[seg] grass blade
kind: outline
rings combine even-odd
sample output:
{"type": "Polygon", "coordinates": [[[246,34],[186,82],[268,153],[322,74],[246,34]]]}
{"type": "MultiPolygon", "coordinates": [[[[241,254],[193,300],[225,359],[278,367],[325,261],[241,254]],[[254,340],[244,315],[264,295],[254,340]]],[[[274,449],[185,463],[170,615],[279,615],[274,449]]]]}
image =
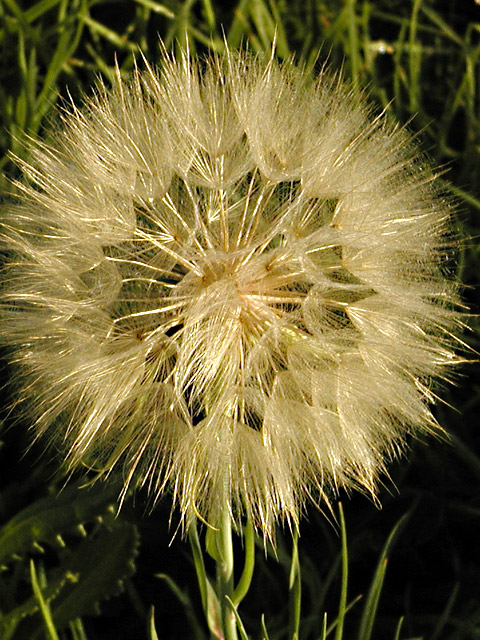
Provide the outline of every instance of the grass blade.
{"type": "Polygon", "coordinates": [[[365,603],[360,625],[358,636],[358,640],[370,640],[372,634],[379,602],[385,577],[388,559],[387,557],[400,530],[403,526],[410,515],[408,511],[395,525],[390,534],[381,552],[365,603]]]}

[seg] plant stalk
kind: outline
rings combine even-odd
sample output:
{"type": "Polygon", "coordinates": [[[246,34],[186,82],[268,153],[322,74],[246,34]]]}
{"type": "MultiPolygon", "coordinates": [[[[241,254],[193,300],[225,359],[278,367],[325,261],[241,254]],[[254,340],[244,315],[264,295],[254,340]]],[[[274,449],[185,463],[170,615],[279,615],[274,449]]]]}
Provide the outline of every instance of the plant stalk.
{"type": "Polygon", "coordinates": [[[232,606],[228,599],[232,600],[234,593],[234,559],[232,535],[232,524],[230,514],[226,502],[222,514],[217,540],[219,556],[220,560],[217,564],[217,591],[221,606],[221,610],[224,633],[225,640],[238,640],[236,619],[232,606]]]}

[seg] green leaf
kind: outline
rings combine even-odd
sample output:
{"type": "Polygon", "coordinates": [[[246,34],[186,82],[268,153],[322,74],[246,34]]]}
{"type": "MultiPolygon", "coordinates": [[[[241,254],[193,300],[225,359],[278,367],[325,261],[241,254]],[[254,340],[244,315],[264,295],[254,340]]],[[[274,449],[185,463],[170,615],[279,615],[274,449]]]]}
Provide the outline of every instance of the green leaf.
{"type": "Polygon", "coordinates": [[[189,529],[188,533],[201,597],[202,605],[209,629],[215,637],[219,637],[222,627],[221,606],[215,591],[207,575],[203,558],[203,552],[200,543],[196,526],[194,523],[189,529]]]}
{"type": "MultiPolygon", "coordinates": [[[[37,613],[40,607],[38,594],[34,593],[31,597],[11,611],[4,615],[0,615],[0,637],[4,640],[9,640],[13,635],[20,622],[27,617],[37,613]]],[[[49,576],[48,584],[42,588],[41,595],[41,599],[44,603],[48,604],[57,596],[68,580],[75,580],[78,578],[71,574],[57,571],[54,576],[49,576]]]]}
{"type": "Polygon", "coordinates": [[[289,619],[289,638],[292,640],[298,640],[299,636],[299,632],[301,615],[301,571],[298,550],[298,529],[295,529],[293,533],[291,565],[289,579],[289,610],[290,614],[289,619]]]}
{"type": "Polygon", "coordinates": [[[184,608],[186,617],[187,617],[190,623],[194,637],[200,640],[204,639],[203,632],[190,597],[187,590],[182,590],[176,582],[171,577],[166,574],[155,574],[155,577],[163,580],[184,608]]]}
{"type": "Polygon", "coordinates": [[[270,640],[269,635],[267,631],[265,620],[265,616],[266,615],[262,614],[261,621],[261,629],[262,633],[261,640],[270,640]]]}
{"type": "Polygon", "coordinates": [[[69,628],[71,632],[72,636],[72,640],[88,640],[83,626],[82,619],[78,618],[69,623],[69,628]]]}
{"type": "Polygon", "coordinates": [[[248,20],[245,18],[248,11],[248,7],[250,0],[240,0],[235,10],[235,14],[226,38],[228,46],[233,49],[239,47],[242,40],[246,36],[248,27],[248,20]]]}
{"type": "Polygon", "coordinates": [[[206,574],[202,549],[199,539],[196,525],[194,522],[189,529],[188,534],[190,544],[199,587],[202,604],[205,614],[207,614],[208,605],[207,602],[207,583],[208,579],[206,574]]]}
{"type": "Polygon", "coordinates": [[[90,29],[93,32],[106,40],[115,46],[122,50],[126,49],[132,51],[138,51],[138,46],[124,38],[108,27],[104,24],[99,22],[88,15],[84,15],[83,19],[85,23],[90,29]]]}
{"type": "Polygon", "coordinates": [[[437,640],[442,637],[442,633],[450,618],[451,613],[460,589],[460,584],[457,582],[455,582],[442,614],[439,616],[434,629],[430,637],[430,640],[437,640]]]}
{"type": "Polygon", "coordinates": [[[102,528],[95,537],[90,537],[81,542],[75,552],[65,564],[64,568],[74,575],[78,575],[78,582],[66,584],[52,605],[52,614],[57,627],[64,628],[73,619],[87,615],[92,615],[98,613],[100,601],[118,594],[123,590],[125,579],[131,576],[135,570],[135,559],[138,553],[139,537],[135,524],[118,522],[110,529],[102,528]]]}
{"type": "Polygon", "coordinates": [[[152,606],[150,610],[149,621],[149,629],[150,639],[148,640],[159,640],[158,635],[156,631],[155,625],[154,614],[154,607],[152,606]]]}
{"type": "Polygon", "coordinates": [[[142,5],[149,9],[155,13],[164,15],[169,18],[174,19],[175,15],[169,8],[164,5],[154,1],[155,0],[135,0],[137,3],[142,5]]]}
{"type": "MultiPolygon", "coordinates": [[[[22,631],[25,637],[36,638],[46,628],[51,639],[56,629],[62,629],[72,621],[84,615],[98,613],[99,603],[106,598],[118,594],[123,588],[125,578],[129,577],[135,570],[134,562],[138,549],[138,534],[134,525],[105,517],[100,509],[89,512],[81,508],[86,505],[79,504],[78,497],[85,494],[90,497],[89,506],[99,506],[92,491],[84,492],[75,491],[77,502],[72,501],[71,491],[65,491],[75,508],[69,511],[68,504],[55,502],[53,509],[39,508],[51,506],[51,498],[39,501],[16,517],[16,527],[8,527],[7,543],[17,530],[20,535],[20,547],[27,547],[33,538],[38,537],[43,543],[52,542],[55,531],[65,528],[68,532],[72,528],[85,537],[71,550],[58,533],[55,538],[59,552],[60,566],[41,572],[31,567],[31,577],[34,594],[20,605],[0,617],[0,637],[4,640],[10,640],[19,624],[28,617],[41,612],[42,623],[38,618],[23,622],[22,631]],[[94,520],[98,521],[94,531],[88,536],[81,522],[94,520]],[[59,526],[37,530],[36,522],[43,519],[59,526]],[[64,509],[68,516],[63,522],[56,515],[57,509],[64,509]],[[30,536],[33,529],[37,536],[30,536]],[[106,519],[108,527],[102,524],[106,519]]],[[[41,548],[35,539],[33,544],[41,548]]]]}
{"type": "Polygon", "coordinates": [[[136,568],[134,562],[138,552],[139,538],[136,528],[133,524],[115,521],[111,528],[99,527],[95,533],[81,542],[73,551],[67,550],[63,555],[61,566],[49,572],[44,572],[39,580],[34,566],[31,570],[34,602],[30,599],[20,607],[11,612],[4,619],[3,640],[11,638],[19,621],[27,616],[40,610],[42,620],[33,619],[22,626],[22,637],[27,637],[33,640],[43,640],[45,627],[49,633],[48,640],[57,640],[54,634],[82,616],[98,614],[100,602],[123,591],[125,579],[131,576],[136,568]]]}
{"type": "Polygon", "coordinates": [[[322,624],[322,635],[321,635],[319,640],[326,640],[327,636],[327,613],[324,613],[322,624]]]}
{"type": "Polygon", "coordinates": [[[232,600],[227,596],[225,596],[234,614],[238,630],[240,634],[241,640],[249,640],[249,639],[242,621],[238,613],[237,608],[232,600]]]}
{"type": "Polygon", "coordinates": [[[20,13],[20,8],[13,2],[7,0],[7,4],[9,4],[11,10],[15,13],[21,24],[30,23],[37,19],[56,5],[59,4],[60,0],[40,0],[27,10],[20,13]]]}
{"type": "Polygon", "coordinates": [[[37,576],[34,561],[30,560],[30,573],[32,586],[35,598],[38,602],[45,628],[46,631],[50,640],[59,640],[59,639],[51,614],[50,608],[48,603],[44,598],[37,576]]]}
{"type": "Polygon", "coordinates": [[[210,630],[214,635],[216,637],[220,638],[222,631],[222,621],[221,606],[217,595],[212,585],[211,581],[207,578],[206,588],[207,586],[207,609],[206,614],[208,626],[210,630]]]}
{"type": "Polygon", "coordinates": [[[60,36],[54,53],[49,62],[43,83],[43,86],[38,96],[35,117],[33,123],[35,130],[39,127],[41,120],[50,107],[55,100],[57,93],[56,82],[59,75],[67,63],[70,57],[78,46],[84,26],[85,16],[80,15],[70,17],[60,27],[60,36]]]}
{"type": "MultiPolygon", "coordinates": [[[[345,609],[344,616],[361,600],[363,596],[359,594],[352,600],[346,605],[345,609]]],[[[326,633],[327,638],[337,627],[339,620],[338,615],[327,628],[326,633]]]]}
{"type": "Polygon", "coordinates": [[[255,534],[251,518],[248,516],[244,529],[244,536],[245,558],[244,567],[241,576],[232,596],[232,601],[236,607],[243,599],[246,595],[249,589],[253,575],[255,562],[255,534]]]}
{"type": "Polygon", "coordinates": [[[341,551],[342,565],[341,576],[342,574],[339,608],[337,619],[337,623],[335,636],[335,640],[341,640],[343,636],[343,625],[346,612],[347,600],[348,574],[348,552],[346,526],[342,504],[339,502],[339,510],[341,529],[341,551]]]}
{"type": "Polygon", "coordinates": [[[370,640],[372,634],[379,602],[387,567],[387,556],[391,549],[398,534],[410,515],[408,511],[395,525],[390,534],[381,552],[366,600],[363,611],[358,636],[358,640],[370,640]]]}
{"type": "Polygon", "coordinates": [[[400,640],[400,636],[402,625],[403,627],[404,616],[402,616],[399,620],[395,631],[394,640],[400,640]]]}
{"type": "Polygon", "coordinates": [[[218,547],[218,541],[219,531],[208,526],[205,535],[205,548],[210,557],[217,563],[221,563],[221,558],[220,553],[218,547]]]}
{"type": "Polygon", "coordinates": [[[98,486],[92,489],[79,489],[75,487],[68,487],[59,494],[50,496],[39,500],[26,508],[19,513],[0,529],[0,563],[6,562],[16,555],[22,555],[32,550],[35,545],[47,544],[58,546],[59,538],[62,534],[74,532],[79,526],[103,517],[108,513],[113,514],[115,510],[114,504],[116,500],[117,490],[113,489],[107,490],[105,486],[98,486]]]}

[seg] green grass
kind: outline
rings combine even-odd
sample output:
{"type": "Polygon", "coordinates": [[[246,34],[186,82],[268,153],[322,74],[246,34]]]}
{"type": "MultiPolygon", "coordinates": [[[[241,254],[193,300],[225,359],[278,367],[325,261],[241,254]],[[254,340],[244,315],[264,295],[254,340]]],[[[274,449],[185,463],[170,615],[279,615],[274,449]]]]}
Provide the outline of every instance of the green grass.
{"type": "MultiPolygon", "coordinates": [[[[475,290],[480,272],[480,7],[472,0],[295,0],[239,0],[230,10],[214,0],[122,0],[40,0],[36,2],[0,0],[0,187],[3,192],[13,191],[9,179],[16,176],[11,154],[25,158],[24,139],[44,135],[44,128],[62,102],[90,92],[99,75],[108,83],[117,63],[126,78],[141,51],[153,63],[160,58],[159,35],[167,48],[187,47],[198,54],[246,45],[260,55],[269,55],[273,45],[278,58],[294,57],[341,69],[356,90],[366,91],[377,110],[385,110],[417,134],[422,147],[445,172],[441,178],[457,203],[456,220],[461,239],[455,268],[466,286],[464,296],[474,312],[478,310],[475,290]]],[[[258,548],[253,582],[239,610],[250,638],[286,639],[288,626],[288,587],[302,598],[301,616],[293,605],[292,633],[300,629],[300,639],[474,640],[480,638],[480,490],[480,437],[477,426],[480,392],[477,364],[470,364],[437,412],[440,423],[453,435],[450,442],[417,443],[408,458],[394,464],[381,497],[383,511],[360,496],[343,497],[346,525],[338,530],[312,508],[302,525],[297,558],[292,566],[289,536],[281,537],[276,558],[258,548]],[[396,522],[406,513],[410,513],[389,552],[388,572],[383,548],[396,522]]],[[[96,618],[97,602],[72,610],[72,619],[58,630],[60,640],[164,638],[206,637],[194,567],[185,556],[186,547],[177,538],[169,548],[168,501],[149,516],[141,493],[135,504],[128,503],[114,525],[92,508],[65,524],[65,548],[48,538],[42,554],[34,545],[10,556],[0,577],[0,600],[10,612],[26,603],[10,637],[15,640],[55,637],[55,610],[75,587],[66,571],[86,544],[106,539],[115,525],[126,537],[132,525],[140,531],[141,551],[132,577],[134,551],[115,569],[117,578],[109,600],[101,603],[96,618]]],[[[4,433],[0,457],[0,526],[25,508],[41,508],[41,500],[59,486],[39,450],[22,455],[29,438],[18,428],[4,433]]],[[[473,316],[467,341],[478,350],[478,319],[473,316]]]]}

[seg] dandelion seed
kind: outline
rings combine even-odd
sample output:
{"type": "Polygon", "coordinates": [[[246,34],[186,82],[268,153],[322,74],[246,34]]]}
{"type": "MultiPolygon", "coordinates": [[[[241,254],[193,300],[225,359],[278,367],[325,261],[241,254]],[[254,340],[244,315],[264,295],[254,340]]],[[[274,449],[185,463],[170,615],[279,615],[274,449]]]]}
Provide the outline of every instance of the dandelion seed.
{"type": "Polygon", "coordinates": [[[95,96],[65,115],[54,145],[32,144],[30,164],[20,163],[25,177],[17,203],[6,208],[1,225],[4,249],[8,255],[0,301],[1,341],[11,349],[19,401],[26,404],[38,435],[46,434],[64,453],[69,470],[85,465],[103,476],[122,469],[126,484],[146,485],[156,498],[170,486],[185,523],[198,516],[214,524],[227,504],[233,521],[246,513],[267,536],[278,519],[296,522],[307,498],[343,487],[374,492],[387,460],[403,449],[407,435],[439,430],[428,406],[434,398],[431,377],[446,377],[449,367],[460,360],[453,353],[458,318],[455,286],[444,274],[443,257],[449,245],[449,206],[406,131],[374,115],[339,80],[322,71],[315,81],[291,63],[262,62],[246,53],[229,53],[198,63],[184,55],[179,62],[165,55],[160,70],[136,71],[129,85],[117,78],[111,91],[100,85],[95,96]]]}

